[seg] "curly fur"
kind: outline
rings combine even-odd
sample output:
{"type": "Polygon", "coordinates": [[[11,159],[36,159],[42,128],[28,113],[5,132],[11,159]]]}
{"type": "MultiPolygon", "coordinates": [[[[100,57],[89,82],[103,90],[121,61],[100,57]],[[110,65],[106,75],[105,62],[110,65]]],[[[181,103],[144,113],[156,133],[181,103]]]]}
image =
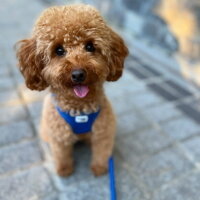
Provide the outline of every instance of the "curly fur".
{"type": "Polygon", "coordinates": [[[49,86],[51,93],[56,94],[56,101],[62,110],[69,111],[71,115],[75,115],[81,112],[88,112],[96,111],[99,106],[101,107],[101,112],[94,124],[92,132],[81,136],[75,135],[68,124],[60,117],[55,108],[50,95],[45,98],[42,116],[41,127],[41,136],[45,141],[49,143],[54,157],[58,174],[62,176],[66,176],[72,173],[74,168],[72,154],[74,143],[80,140],[86,140],[91,143],[92,155],[91,169],[95,175],[101,175],[107,171],[107,161],[112,153],[116,126],[115,119],[112,109],[103,91],[103,83],[106,81],[115,81],[119,79],[122,74],[123,68],[124,60],[128,53],[128,50],[123,41],[110,27],[108,27],[96,9],[88,5],[80,5],[62,6],[52,7],[45,10],[36,22],[31,38],[23,40],[18,42],[17,54],[20,70],[24,77],[27,87],[33,90],[43,90],[49,86]],[[83,68],[87,73],[87,78],[83,83],[89,87],[89,92],[85,98],[78,98],[73,91],[73,84],[71,78],[71,70],[83,68]],[[62,45],[67,52],[66,56],[58,57],[55,53],[55,49],[58,45],[62,45]],[[92,41],[95,47],[95,52],[86,52],[84,46],[88,41],[92,41]]]}

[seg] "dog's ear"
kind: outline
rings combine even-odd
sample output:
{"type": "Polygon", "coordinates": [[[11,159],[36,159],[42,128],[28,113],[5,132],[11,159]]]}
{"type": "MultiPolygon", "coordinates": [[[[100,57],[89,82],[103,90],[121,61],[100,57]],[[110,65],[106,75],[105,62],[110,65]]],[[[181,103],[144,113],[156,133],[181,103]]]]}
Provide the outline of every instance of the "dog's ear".
{"type": "Polygon", "coordinates": [[[26,86],[31,89],[34,90],[43,90],[48,86],[46,82],[42,76],[41,72],[44,67],[43,58],[44,57],[40,54],[37,55],[37,49],[36,40],[34,39],[26,39],[19,41],[16,45],[17,53],[17,57],[19,62],[18,66],[25,79],[26,86]]]}
{"type": "Polygon", "coordinates": [[[128,49],[125,44],[122,38],[117,34],[113,31],[111,29],[110,47],[110,58],[108,58],[109,60],[109,74],[107,78],[107,81],[115,81],[119,79],[121,77],[123,69],[125,57],[128,55],[128,49]]]}

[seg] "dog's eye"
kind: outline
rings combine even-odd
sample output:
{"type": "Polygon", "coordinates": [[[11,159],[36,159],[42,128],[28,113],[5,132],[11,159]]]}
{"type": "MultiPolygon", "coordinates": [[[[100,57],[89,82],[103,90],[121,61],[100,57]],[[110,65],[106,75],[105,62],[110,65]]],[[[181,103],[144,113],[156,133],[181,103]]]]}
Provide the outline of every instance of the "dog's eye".
{"type": "Polygon", "coordinates": [[[60,45],[61,46],[57,46],[55,50],[56,55],[58,56],[62,56],[66,54],[66,52],[62,46],[60,45]]]}
{"type": "Polygon", "coordinates": [[[94,52],[95,50],[95,48],[92,42],[88,42],[85,46],[86,51],[90,52],[94,52]]]}

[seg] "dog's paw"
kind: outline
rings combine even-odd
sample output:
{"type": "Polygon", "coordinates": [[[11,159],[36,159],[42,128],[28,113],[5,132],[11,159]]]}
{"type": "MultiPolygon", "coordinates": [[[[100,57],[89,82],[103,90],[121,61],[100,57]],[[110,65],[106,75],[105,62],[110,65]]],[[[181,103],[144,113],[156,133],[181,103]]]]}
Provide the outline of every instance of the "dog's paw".
{"type": "Polygon", "coordinates": [[[107,166],[95,165],[94,163],[92,166],[91,164],[91,169],[92,171],[95,176],[100,176],[106,174],[108,170],[107,166]]]}
{"type": "Polygon", "coordinates": [[[74,167],[72,166],[63,166],[65,167],[61,166],[63,167],[58,167],[57,169],[57,173],[59,176],[66,177],[71,175],[74,171],[74,167]]]}

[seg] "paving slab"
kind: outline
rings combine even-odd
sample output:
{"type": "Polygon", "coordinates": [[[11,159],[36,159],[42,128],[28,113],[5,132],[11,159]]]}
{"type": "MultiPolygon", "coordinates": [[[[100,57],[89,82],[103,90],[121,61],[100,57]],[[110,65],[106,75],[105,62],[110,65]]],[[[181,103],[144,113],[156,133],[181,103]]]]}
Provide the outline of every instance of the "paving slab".
{"type": "Polygon", "coordinates": [[[14,88],[14,82],[12,78],[7,76],[4,74],[3,73],[3,72],[1,72],[1,69],[0,72],[0,91],[9,90],[15,89],[14,88]],[[2,74],[2,77],[1,74],[2,73],[2,74]]]}
{"type": "Polygon", "coordinates": [[[168,185],[169,186],[164,187],[155,194],[153,198],[155,200],[172,200],[170,199],[177,200],[198,200],[200,195],[200,189],[199,191],[200,183],[199,181],[200,177],[200,173],[198,172],[194,172],[192,173],[187,175],[187,176],[176,182],[168,185]]]}
{"type": "Polygon", "coordinates": [[[0,91],[0,106],[1,104],[6,105],[7,103],[7,105],[11,104],[15,104],[19,103],[20,99],[19,100],[19,96],[16,90],[10,90],[12,91],[5,90],[7,91],[0,91]]]}
{"type": "Polygon", "coordinates": [[[182,116],[182,115],[181,111],[176,108],[173,104],[165,103],[166,104],[162,104],[149,107],[143,110],[146,117],[151,120],[155,122],[155,123],[159,123],[168,121],[174,118],[177,118],[182,116]]]}
{"type": "Polygon", "coordinates": [[[0,119],[0,123],[6,123],[18,121],[24,119],[26,119],[28,115],[25,107],[23,106],[25,105],[17,105],[7,106],[1,107],[0,105],[0,114],[1,112],[0,119]]]}
{"type": "Polygon", "coordinates": [[[11,172],[15,170],[23,169],[28,167],[34,164],[40,163],[42,160],[42,156],[37,143],[36,141],[31,141],[29,142],[25,142],[18,144],[1,148],[0,151],[0,161],[1,159],[0,166],[0,175],[11,172]]]}
{"type": "MultiPolygon", "coordinates": [[[[9,76],[10,72],[10,69],[8,67],[4,67],[5,65],[8,66],[5,64],[0,63],[0,77],[2,78],[6,76],[9,76]]],[[[6,81],[8,84],[9,80],[8,80],[3,80],[6,81]]],[[[7,85],[4,86],[9,87],[7,85]]],[[[5,77],[4,79],[6,79],[5,77]]],[[[4,84],[3,82],[2,84],[4,84]]]]}
{"type": "Polygon", "coordinates": [[[200,163],[200,137],[199,138],[200,133],[198,136],[185,141],[182,144],[183,148],[188,152],[190,156],[193,160],[195,163],[199,165],[200,163]]]}
{"type": "Polygon", "coordinates": [[[46,171],[43,167],[35,167],[28,170],[20,172],[16,174],[9,176],[0,178],[0,199],[5,200],[21,200],[34,199],[41,200],[46,199],[42,197],[54,191],[52,184],[47,172],[46,171]]]}
{"type": "Polygon", "coordinates": [[[164,102],[163,99],[156,94],[150,90],[145,90],[147,91],[142,91],[142,92],[137,94],[133,99],[132,97],[132,103],[138,107],[138,108],[142,108],[142,109],[157,105],[158,104],[160,104],[164,102]]]}
{"type": "Polygon", "coordinates": [[[40,127],[41,116],[39,117],[38,117],[34,119],[33,120],[32,122],[34,127],[34,131],[35,131],[37,135],[39,135],[40,127]]]}
{"type": "Polygon", "coordinates": [[[167,135],[175,139],[175,140],[179,140],[184,139],[188,137],[196,135],[200,133],[200,125],[196,123],[187,117],[183,117],[183,116],[180,118],[174,119],[162,124],[163,125],[161,125],[163,129],[166,133],[167,135]]]}
{"type": "Polygon", "coordinates": [[[117,122],[117,133],[119,134],[123,134],[123,135],[131,133],[132,134],[136,133],[137,131],[151,126],[150,122],[146,119],[144,115],[143,115],[139,112],[133,109],[129,109],[129,112],[125,112],[119,116],[118,115],[117,122]]]}
{"type": "Polygon", "coordinates": [[[15,122],[11,123],[0,126],[0,135],[1,133],[0,142],[0,147],[3,146],[13,143],[17,143],[21,141],[22,140],[29,139],[33,138],[34,134],[34,133],[30,124],[28,121],[22,120],[23,121],[15,122]]]}
{"type": "Polygon", "coordinates": [[[170,148],[156,154],[147,158],[142,160],[142,159],[135,161],[134,157],[130,155],[126,157],[127,161],[131,164],[133,172],[134,171],[136,172],[143,181],[148,187],[150,191],[151,191],[155,190],[159,188],[163,185],[173,180],[194,169],[194,165],[187,158],[183,156],[179,149],[174,148],[170,148]]]}
{"type": "Polygon", "coordinates": [[[28,112],[29,110],[30,116],[33,118],[31,119],[36,119],[40,118],[41,114],[42,114],[42,110],[43,102],[41,101],[38,101],[30,103],[26,106],[28,107],[28,112]]]}
{"type": "Polygon", "coordinates": [[[136,157],[141,160],[142,160],[142,158],[146,157],[162,150],[169,146],[173,143],[173,140],[163,134],[157,130],[152,128],[146,128],[148,129],[139,132],[139,131],[125,135],[126,136],[125,138],[123,134],[118,134],[117,137],[116,146],[126,160],[134,158],[132,157],[136,157]]]}
{"type": "Polygon", "coordinates": [[[119,79],[117,82],[111,82],[105,83],[105,91],[109,98],[110,96],[111,100],[113,98],[125,96],[128,99],[130,99],[132,95],[134,95],[139,92],[144,91],[145,91],[146,87],[144,83],[141,81],[136,80],[128,71],[127,68],[126,70],[125,68],[123,77],[119,79]],[[127,81],[126,78],[124,78],[125,77],[127,77],[127,81]]]}
{"type": "Polygon", "coordinates": [[[59,194],[54,191],[52,192],[54,193],[48,194],[40,198],[40,200],[60,200],[59,195],[59,194]]]}

